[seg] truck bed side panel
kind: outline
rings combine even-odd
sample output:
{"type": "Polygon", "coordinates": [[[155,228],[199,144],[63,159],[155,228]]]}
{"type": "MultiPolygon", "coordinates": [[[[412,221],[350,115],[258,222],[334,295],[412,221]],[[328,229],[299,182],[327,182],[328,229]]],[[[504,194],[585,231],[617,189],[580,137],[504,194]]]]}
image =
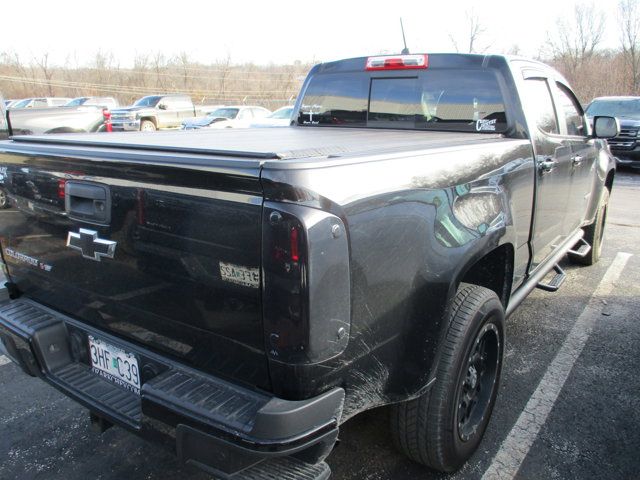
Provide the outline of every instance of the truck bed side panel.
{"type": "Polygon", "coordinates": [[[429,382],[430,367],[435,363],[442,325],[452,286],[478,258],[502,244],[512,252],[516,278],[523,278],[529,258],[528,241],[533,195],[533,159],[529,141],[500,139],[488,144],[446,149],[433,149],[410,156],[400,154],[375,157],[334,159],[333,163],[307,168],[267,161],[263,173],[266,200],[277,194],[280,200],[328,210],[342,219],[349,233],[351,282],[351,329],[349,345],[341,356],[321,364],[292,367],[270,358],[274,385],[286,385],[290,390],[279,394],[304,396],[336,384],[344,386],[347,393],[344,418],[370,407],[405,399],[419,393],[429,382]]]}

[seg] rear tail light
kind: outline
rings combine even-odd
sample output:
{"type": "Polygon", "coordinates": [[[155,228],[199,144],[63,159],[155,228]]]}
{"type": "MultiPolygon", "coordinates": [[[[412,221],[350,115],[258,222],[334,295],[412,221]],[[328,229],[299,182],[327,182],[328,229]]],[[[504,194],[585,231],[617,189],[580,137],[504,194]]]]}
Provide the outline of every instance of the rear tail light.
{"type": "Polygon", "coordinates": [[[417,55],[405,55],[383,56],[368,57],[366,63],[366,71],[391,70],[416,69],[426,69],[428,66],[428,55],[424,54],[419,54],[417,55]]]}
{"type": "Polygon", "coordinates": [[[263,210],[262,279],[263,325],[265,329],[265,344],[269,357],[285,363],[315,363],[336,356],[346,348],[350,326],[350,281],[349,252],[345,228],[340,218],[332,214],[303,206],[267,202],[263,210]]]}
{"type": "Polygon", "coordinates": [[[65,197],[65,188],[67,180],[65,179],[59,179],[58,182],[58,190],[57,195],[59,199],[64,199],[65,197]]]}
{"type": "Polygon", "coordinates": [[[295,216],[281,210],[271,210],[265,215],[263,254],[264,293],[266,300],[263,307],[266,316],[276,327],[269,330],[267,337],[267,347],[271,357],[283,360],[305,355],[308,338],[307,322],[306,281],[306,242],[303,224],[295,216]]]}
{"type": "Polygon", "coordinates": [[[290,257],[293,262],[297,262],[300,260],[299,247],[298,236],[299,238],[299,231],[298,227],[294,226],[290,228],[290,257]]]}

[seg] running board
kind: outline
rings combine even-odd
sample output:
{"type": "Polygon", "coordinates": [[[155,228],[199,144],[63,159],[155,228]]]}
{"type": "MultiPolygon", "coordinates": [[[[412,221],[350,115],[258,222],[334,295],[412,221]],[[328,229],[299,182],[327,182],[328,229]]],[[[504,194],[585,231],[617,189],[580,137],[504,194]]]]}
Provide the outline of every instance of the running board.
{"type": "Polygon", "coordinates": [[[571,255],[583,258],[588,255],[592,248],[590,244],[583,238],[581,238],[580,241],[571,249],[567,253],[571,255]],[[581,244],[576,250],[575,247],[579,244],[581,244]]]}
{"type": "Polygon", "coordinates": [[[548,283],[545,283],[541,281],[537,283],[537,288],[550,292],[554,292],[558,290],[565,280],[566,278],[566,274],[564,270],[558,265],[560,264],[555,264],[553,269],[556,273],[548,283]]]}
{"type": "Polygon", "coordinates": [[[530,292],[534,290],[537,286],[554,266],[559,263],[564,255],[575,245],[580,241],[584,234],[583,229],[579,229],[573,234],[555,250],[553,254],[541,264],[532,272],[529,273],[524,281],[512,294],[506,309],[506,316],[509,317],[527,296],[530,292]]]}

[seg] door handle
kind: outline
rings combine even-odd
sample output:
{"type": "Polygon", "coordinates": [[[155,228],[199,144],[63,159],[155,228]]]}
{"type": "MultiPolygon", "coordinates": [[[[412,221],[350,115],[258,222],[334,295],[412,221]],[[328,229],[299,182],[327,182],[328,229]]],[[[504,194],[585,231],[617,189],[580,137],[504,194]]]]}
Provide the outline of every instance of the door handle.
{"type": "Polygon", "coordinates": [[[581,164],[583,160],[583,157],[579,155],[574,155],[576,156],[572,157],[572,164],[575,166],[577,166],[581,164]]]}
{"type": "Polygon", "coordinates": [[[540,161],[538,165],[541,172],[542,173],[548,173],[552,171],[555,167],[556,163],[552,158],[545,158],[544,160],[540,161]]]}

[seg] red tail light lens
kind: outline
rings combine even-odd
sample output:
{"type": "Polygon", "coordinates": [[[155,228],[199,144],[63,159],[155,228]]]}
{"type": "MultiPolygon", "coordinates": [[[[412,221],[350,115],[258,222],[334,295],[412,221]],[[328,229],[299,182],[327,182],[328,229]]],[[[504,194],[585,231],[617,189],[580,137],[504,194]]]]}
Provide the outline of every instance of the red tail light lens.
{"type": "Polygon", "coordinates": [[[59,199],[64,199],[65,197],[65,193],[66,179],[59,179],[58,182],[58,190],[57,194],[59,199]]]}
{"type": "Polygon", "coordinates": [[[417,55],[403,55],[367,57],[366,70],[368,71],[391,70],[414,69],[424,69],[428,68],[428,55],[424,54],[417,55]]]}
{"type": "Polygon", "coordinates": [[[291,227],[290,232],[290,257],[293,262],[298,262],[300,259],[299,251],[298,232],[298,227],[291,227]]]}

